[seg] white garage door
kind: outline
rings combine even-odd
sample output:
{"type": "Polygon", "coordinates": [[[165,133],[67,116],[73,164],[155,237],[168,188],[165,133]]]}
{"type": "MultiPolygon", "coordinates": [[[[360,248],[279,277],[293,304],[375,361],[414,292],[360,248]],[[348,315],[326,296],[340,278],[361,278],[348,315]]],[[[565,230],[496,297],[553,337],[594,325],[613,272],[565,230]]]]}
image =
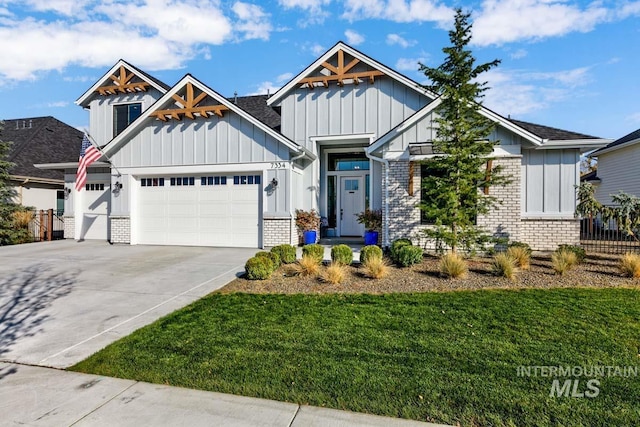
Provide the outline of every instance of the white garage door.
{"type": "Polygon", "coordinates": [[[110,182],[93,182],[87,183],[79,196],[81,199],[83,215],[79,225],[78,236],[78,240],[88,240],[92,239],[101,240],[109,240],[109,221],[108,216],[110,201],[110,182]]]}
{"type": "Polygon", "coordinates": [[[142,178],[138,180],[139,190],[138,221],[139,242],[143,244],[203,246],[238,247],[259,247],[259,207],[261,183],[261,175],[230,174],[199,176],[142,178]]]}

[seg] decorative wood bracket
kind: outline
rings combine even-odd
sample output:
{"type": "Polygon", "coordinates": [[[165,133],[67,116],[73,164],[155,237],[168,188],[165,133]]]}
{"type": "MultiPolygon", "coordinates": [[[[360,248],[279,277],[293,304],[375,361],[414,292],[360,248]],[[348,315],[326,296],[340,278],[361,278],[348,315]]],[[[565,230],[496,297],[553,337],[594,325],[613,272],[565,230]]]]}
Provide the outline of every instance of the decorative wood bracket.
{"type": "Polygon", "coordinates": [[[150,84],[146,82],[137,82],[131,83],[131,81],[136,75],[134,72],[128,73],[126,68],[121,65],[119,69],[119,75],[115,74],[109,77],[116,84],[109,86],[103,86],[96,89],[99,94],[104,96],[111,95],[118,93],[125,93],[144,92],[150,84]]]}
{"type": "Polygon", "coordinates": [[[375,82],[375,77],[384,76],[382,72],[377,70],[358,72],[348,72],[361,61],[356,58],[352,59],[346,66],[344,63],[345,59],[343,49],[337,52],[338,63],[337,67],[327,62],[323,62],[322,65],[325,69],[329,70],[332,74],[325,76],[308,77],[300,80],[300,84],[305,85],[310,89],[314,89],[318,83],[327,88],[330,82],[336,81],[339,86],[343,86],[346,80],[351,80],[355,85],[359,84],[361,80],[368,80],[371,84],[375,82]]]}
{"type": "Polygon", "coordinates": [[[165,121],[170,119],[181,120],[185,117],[192,119],[198,117],[208,118],[212,113],[223,118],[223,112],[230,109],[223,105],[215,105],[197,106],[208,96],[206,92],[201,92],[198,96],[194,96],[194,88],[191,82],[186,84],[186,98],[175,94],[171,97],[182,107],[180,108],[161,110],[156,111],[151,114],[160,120],[165,121]]]}

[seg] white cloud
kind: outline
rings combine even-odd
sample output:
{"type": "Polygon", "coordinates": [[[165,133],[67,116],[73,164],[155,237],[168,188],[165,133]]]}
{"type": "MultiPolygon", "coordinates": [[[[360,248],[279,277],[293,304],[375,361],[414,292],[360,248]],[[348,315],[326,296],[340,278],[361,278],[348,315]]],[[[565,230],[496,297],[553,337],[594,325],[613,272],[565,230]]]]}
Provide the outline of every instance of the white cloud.
{"type": "Polygon", "coordinates": [[[425,58],[399,58],[395,65],[395,69],[399,71],[410,71],[417,72],[419,69],[419,62],[424,64],[426,62],[425,58]]]}
{"type": "Polygon", "coordinates": [[[529,54],[528,53],[525,49],[518,49],[510,54],[510,58],[513,59],[520,59],[525,57],[529,54]]]}
{"type": "Polygon", "coordinates": [[[436,22],[441,26],[446,25],[452,21],[454,14],[453,10],[445,5],[435,0],[345,0],[345,10],[342,17],[351,21],[369,18],[387,19],[396,22],[436,22]]]}
{"type": "Polygon", "coordinates": [[[270,81],[260,82],[256,87],[257,87],[256,91],[249,94],[250,96],[253,95],[258,95],[273,94],[280,89],[281,85],[274,85],[274,83],[270,81]]]}
{"type": "Polygon", "coordinates": [[[292,79],[294,75],[293,73],[288,72],[279,75],[276,77],[276,81],[277,83],[281,83],[286,82],[292,79]]]}
{"type": "Polygon", "coordinates": [[[415,45],[418,42],[415,40],[407,40],[401,36],[397,34],[388,34],[386,38],[386,43],[389,45],[398,45],[403,48],[407,48],[415,45]]]}
{"type": "Polygon", "coordinates": [[[640,112],[636,112],[626,117],[626,121],[636,124],[640,124],[640,112]]]}
{"type": "Polygon", "coordinates": [[[55,102],[50,102],[46,104],[47,108],[61,108],[65,107],[69,105],[69,102],[67,101],[57,101],[55,102]]]}
{"type": "Polygon", "coordinates": [[[88,76],[84,75],[86,76],[67,76],[63,77],[63,81],[68,82],[79,82],[83,83],[90,82],[95,82],[97,78],[98,77],[92,76],[88,76]]]}
{"type": "Polygon", "coordinates": [[[273,28],[269,20],[269,15],[264,12],[259,6],[241,2],[236,2],[232,8],[240,20],[235,26],[235,30],[244,34],[243,39],[257,39],[268,40],[273,28]]]}
{"type": "Polygon", "coordinates": [[[587,8],[583,9],[564,0],[484,0],[480,12],[474,17],[473,26],[473,43],[480,46],[497,45],[520,40],[539,40],[547,37],[558,36],[577,31],[582,32],[589,32],[599,23],[608,20],[611,12],[598,2],[591,3],[587,8]]]}
{"type": "Polygon", "coordinates": [[[552,104],[566,100],[572,97],[577,97],[585,95],[575,88],[585,85],[591,80],[589,73],[590,67],[582,67],[574,69],[549,72],[535,72],[523,70],[491,70],[481,76],[481,80],[488,82],[489,90],[485,92],[484,105],[493,110],[503,115],[522,115],[545,108],[552,104]]]}
{"type": "Polygon", "coordinates": [[[298,24],[303,27],[309,24],[321,24],[330,15],[327,11],[327,7],[331,2],[331,0],[278,0],[279,4],[286,9],[301,9],[306,13],[306,18],[299,21],[298,24]]]}
{"type": "Polygon", "coordinates": [[[345,36],[348,44],[356,46],[364,42],[365,41],[365,37],[355,31],[351,30],[346,30],[345,32],[345,36]]]}
{"type": "Polygon", "coordinates": [[[305,49],[310,51],[314,56],[319,56],[323,54],[326,50],[326,48],[321,45],[317,43],[313,43],[313,44],[306,46],[305,49]]]}

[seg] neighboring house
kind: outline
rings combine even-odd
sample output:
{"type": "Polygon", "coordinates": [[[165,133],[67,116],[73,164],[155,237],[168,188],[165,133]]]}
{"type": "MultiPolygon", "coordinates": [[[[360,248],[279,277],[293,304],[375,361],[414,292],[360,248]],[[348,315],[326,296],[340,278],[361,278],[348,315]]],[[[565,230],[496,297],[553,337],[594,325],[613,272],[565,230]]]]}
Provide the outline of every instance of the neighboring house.
{"type": "Polygon", "coordinates": [[[0,132],[0,139],[13,143],[10,150],[8,160],[16,165],[10,169],[10,184],[16,192],[16,202],[22,205],[33,207],[39,210],[53,209],[61,213],[64,209],[64,172],[57,170],[44,170],[37,168],[33,164],[47,162],[77,162],[82,138],[82,132],[52,117],[44,117],[4,120],[3,128],[0,132]]]}
{"type": "Polygon", "coordinates": [[[595,196],[598,201],[605,205],[612,205],[611,195],[621,192],[640,197],[640,174],[638,168],[640,164],[640,128],[612,142],[608,145],[594,152],[590,155],[597,158],[597,170],[595,176],[583,177],[583,179],[593,183],[596,188],[595,196]]]}
{"type": "MultiPolygon", "coordinates": [[[[337,236],[362,236],[364,229],[354,216],[368,207],[383,210],[382,244],[386,246],[395,239],[414,235],[425,225],[419,209],[421,176],[430,169],[419,161],[432,157],[430,143],[436,135],[432,125],[439,99],[420,85],[340,41],[272,96],[226,98],[188,74],[171,88],[124,61],[119,61],[76,102],[90,112],[90,132],[106,155],[89,169],[86,191],[73,192],[67,201],[67,211],[76,213],[64,221],[69,235],[77,239],[100,238],[116,243],[261,247],[298,242],[294,219],[295,209],[318,209],[337,236]]],[[[487,216],[478,217],[478,223],[503,236],[530,243],[535,249],[555,249],[558,243],[578,243],[580,227],[574,215],[581,152],[605,146],[609,140],[508,119],[484,108],[482,113],[497,123],[491,138],[500,140],[493,164],[503,164],[513,183],[488,190],[504,202],[487,216]]],[[[45,165],[51,168],[66,168],[67,187],[72,189],[75,170],[67,165],[45,165]]]]}

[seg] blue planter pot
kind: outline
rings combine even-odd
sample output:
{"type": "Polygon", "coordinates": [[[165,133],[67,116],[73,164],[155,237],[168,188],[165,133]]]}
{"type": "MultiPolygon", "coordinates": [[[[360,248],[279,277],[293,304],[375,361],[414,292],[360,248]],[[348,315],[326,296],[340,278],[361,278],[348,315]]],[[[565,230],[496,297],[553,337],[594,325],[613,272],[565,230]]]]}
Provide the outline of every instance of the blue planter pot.
{"type": "Polygon", "coordinates": [[[377,245],[379,233],[378,231],[366,231],[364,237],[364,244],[367,245],[377,245]]]}
{"type": "Polygon", "coordinates": [[[316,243],[317,233],[316,231],[304,231],[303,233],[304,243],[305,245],[312,244],[316,243]]]}

